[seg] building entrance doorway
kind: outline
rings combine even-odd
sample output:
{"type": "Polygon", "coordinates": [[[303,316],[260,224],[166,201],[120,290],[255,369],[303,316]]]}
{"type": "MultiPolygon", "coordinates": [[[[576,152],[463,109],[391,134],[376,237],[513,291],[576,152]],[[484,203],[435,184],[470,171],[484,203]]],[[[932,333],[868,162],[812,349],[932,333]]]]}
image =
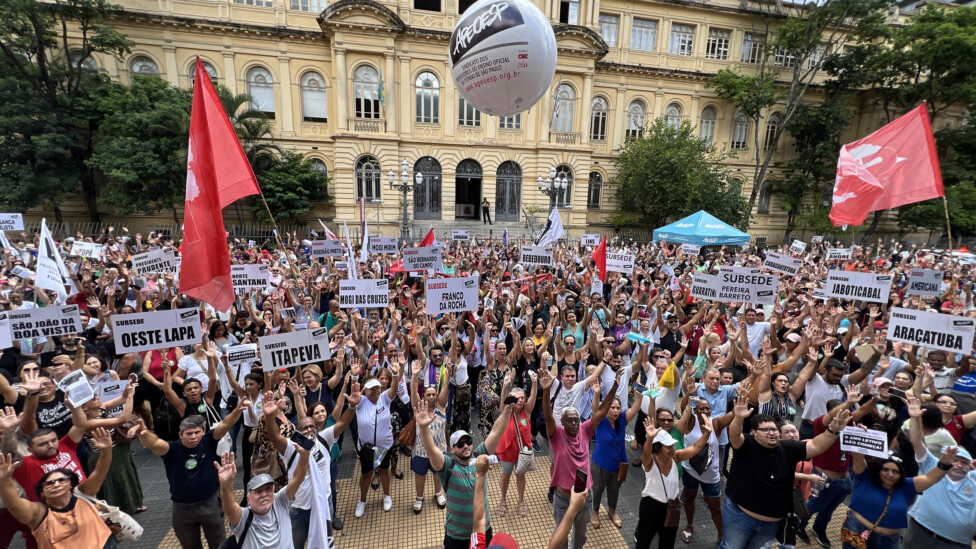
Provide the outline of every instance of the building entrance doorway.
{"type": "Polygon", "coordinates": [[[456,219],[481,219],[482,181],[482,168],[475,160],[467,159],[460,162],[456,168],[455,215],[456,219]]]}

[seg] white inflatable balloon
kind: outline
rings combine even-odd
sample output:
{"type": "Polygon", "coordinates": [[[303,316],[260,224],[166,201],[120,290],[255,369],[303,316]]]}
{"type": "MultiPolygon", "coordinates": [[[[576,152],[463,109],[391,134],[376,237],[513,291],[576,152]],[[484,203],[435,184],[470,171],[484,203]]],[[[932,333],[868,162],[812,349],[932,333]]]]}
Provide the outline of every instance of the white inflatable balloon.
{"type": "Polygon", "coordinates": [[[477,109],[491,115],[508,116],[528,110],[547,92],[554,76],[556,61],[556,43],[552,27],[541,10],[528,0],[480,0],[466,10],[453,31],[450,42],[451,72],[460,94],[477,109]]]}

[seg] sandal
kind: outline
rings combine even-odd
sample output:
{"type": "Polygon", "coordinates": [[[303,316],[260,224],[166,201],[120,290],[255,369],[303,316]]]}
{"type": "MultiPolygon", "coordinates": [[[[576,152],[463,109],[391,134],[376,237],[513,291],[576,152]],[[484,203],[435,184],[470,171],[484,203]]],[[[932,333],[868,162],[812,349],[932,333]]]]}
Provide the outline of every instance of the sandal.
{"type": "Polygon", "coordinates": [[[621,529],[623,525],[622,521],[618,514],[614,511],[610,511],[609,513],[612,523],[619,529],[621,529]]]}
{"type": "Polygon", "coordinates": [[[447,504],[447,500],[445,492],[443,490],[435,494],[435,499],[437,504],[439,508],[444,509],[447,504]]]}
{"type": "Polygon", "coordinates": [[[526,517],[528,514],[528,509],[527,504],[524,500],[523,502],[519,503],[518,510],[519,515],[522,517],[526,517]]]}
{"type": "Polygon", "coordinates": [[[138,514],[147,511],[147,507],[144,505],[141,506],[135,510],[133,514],[138,514]]]}
{"type": "Polygon", "coordinates": [[[591,527],[595,529],[599,529],[601,524],[598,512],[593,512],[590,519],[591,527]]]}
{"type": "Polygon", "coordinates": [[[694,532],[686,529],[681,532],[681,537],[682,541],[686,544],[690,544],[693,538],[694,532]]]}
{"type": "Polygon", "coordinates": [[[395,469],[393,472],[393,476],[399,480],[403,480],[404,476],[403,472],[395,469]]]}
{"type": "Polygon", "coordinates": [[[498,509],[498,516],[501,517],[505,517],[507,513],[507,504],[503,502],[499,504],[498,509]]]}
{"type": "Polygon", "coordinates": [[[414,514],[418,514],[422,511],[424,499],[423,497],[416,497],[413,506],[413,510],[414,514]]]}
{"type": "Polygon", "coordinates": [[[371,481],[371,487],[374,491],[378,489],[380,485],[380,481],[378,477],[378,475],[374,474],[371,481]]]}

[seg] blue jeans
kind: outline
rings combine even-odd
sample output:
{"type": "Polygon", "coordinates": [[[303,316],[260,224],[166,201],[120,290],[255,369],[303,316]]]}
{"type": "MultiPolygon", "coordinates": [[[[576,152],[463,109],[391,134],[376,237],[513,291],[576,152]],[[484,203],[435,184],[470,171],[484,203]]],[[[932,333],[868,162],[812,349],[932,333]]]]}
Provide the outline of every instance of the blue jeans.
{"type": "MultiPolygon", "coordinates": [[[[901,546],[901,534],[889,535],[884,535],[876,533],[871,533],[867,541],[867,549],[899,549],[901,546]]],[[[857,520],[849,510],[845,523],[843,527],[851,531],[857,535],[868,529],[857,520]]],[[[843,549],[855,549],[849,544],[844,542],[843,549]]]]}
{"type": "MultiPolygon", "coordinates": [[[[772,549],[774,544],[774,540],[772,540],[768,542],[761,548],[764,549],[772,549]]],[[[778,545],[779,549],[795,549],[795,546],[792,545],[780,544],[778,545]]]]}
{"type": "MultiPolygon", "coordinates": [[[[852,479],[849,477],[842,480],[827,479],[824,486],[817,496],[813,496],[807,501],[807,506],[811,515],[817,515],[813,523],[813,531],[825,532],[834,512],[845,500],[852,490],[852,479]]],[[[802,527],[806,528],[808,520],[801,523],[802,527]]]]}
{"type": "Polygon", "coordinates": [[[305,510],[292,507],[289,512],[291,522],[292,534],[294,548],[299,549],[304,548],[308,535],[311,510],[305,510]]]}
{"type": "Polygon", "coordinates": [[[778,528],[778,522],[768,522],[760,521],[748,515],[726,496],[723,506],[723,537],[718,549],[760,549],[769,541],[774,539],[778,528]]]}

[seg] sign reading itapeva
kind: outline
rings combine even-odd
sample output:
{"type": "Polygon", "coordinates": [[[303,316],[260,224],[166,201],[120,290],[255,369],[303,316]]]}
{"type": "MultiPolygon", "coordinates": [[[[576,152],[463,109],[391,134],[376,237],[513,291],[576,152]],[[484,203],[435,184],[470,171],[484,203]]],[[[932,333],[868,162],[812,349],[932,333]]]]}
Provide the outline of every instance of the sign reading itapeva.
{"type": "Polygon", "coordinates": [[[340,281],[339,300],[340,308],[373,307],[386,307],[389,303],[389,281],[385,279],[345,279],[340,281]]]}
{"type": "Polygon", "coordinates": [[[760,269],[740,267],[721,266],[718,277],[720,285],[716,301],[727,302],[733,301],[757,304],[774,304],[778,282],[778,276],[763,274],[760,269]]]}
{"type": "Polygon", "coordinates": [[[853,299],[879,303],[884,303],[888,301],[892,276],[869,273],[829,270],[825,290],[827,296],[845,299],[853,299]]]}
{"type": "Polygon", "coordinates": [[[310,330],[283,333],[261,336],[259,340],[260,354],[263,370],[275,370],[324,361],[332,357],[329,347],[329,329],[324,327],[310,330]]]}
{"type": "Polygon", "coordinates": [[[397,237],[370,237],[368,251],[369,253],[390,254],[396,255],[398,248],[398,241],[397,237]]]}
{"type": "Polygon", "coordinates": [[[632,274],[634,269],[634,264],[635,258],[634,254],[614,252],[607,251],[606,256],[606,270],[612,272],[617,272],[627,274],[632,274]]]}
{"type": "Polygon", "coordinates": [[[113,335],[117,354],[130,353],[168,348],[201,342],[200,321],[200,312],[194,308],[116,315],[111,317],[113,335]]]}
{"type": "Polygon", "coordinates": [[[231,272],[232,283],[237,295],[246,295],[251,288],[266,288],[269,284],[269,266],[266,264],[247,264],[245,265],[231,265],[231,272]]]}
{"type": "Polygon", "coordinates": [[[156,273],[164,273],[178,270],[179,264],[176,258],[175,254],[172,250],[160,248],[132,256],[132,267],[136,274],[145,275],[156,273]]]}
{"type": "Polygon", "coordinates": [[[314,258],[335,257],[340,257],[346,254],[345,253],[341,241],[328,239],[330,240],[317,240],[312,242],[310,249],[311,250],[310,257],[314,258]]]}
{"type": "Polygon", "coordinates": [[[793,276],[797,275],[802,265],[802,260],[790,256],[785,254],[781,254],[773,252],[767,252],[766,258],[762,266],[769,270],[793,276]]]}
{"type": "Polygon", "coordinates": [[[427,314],[432,315],[455,312],[478,311],[478,277],[471,277],[426,279],[425,284],[427,314]]]}
{"type": "Polygon", "coordinates": [[[891,310],[887,338],[892,341],[898,341],[932,349],[938,349],[955,353],[967,354],[971,352],[976,328],[976,319],[967,317],[901,308],[896,307],[891,310]]]}
{"type": "Polygon", "coordinates": [[[919,269],[912,269],[909,274],[908,283],[906,290],[906,295],[937,296],[941,295],[942,291],[942,283],[944,272],[942,271],[919,269]]]}
{"type": "Polygon", "coordinates": [[[442,253],[440,247],[432,246],[412,248],[405,248],[402,250],[403,264],[404,271],[410,272],[432,270],[438,269],[442,263],[442,253]]]}
{"type": "Polygon", "coordinates": [[[552,246],[522,246],[520,260],[522,264],[529,265],[535,265],[553,267],[553,250],[552,246]]]}

